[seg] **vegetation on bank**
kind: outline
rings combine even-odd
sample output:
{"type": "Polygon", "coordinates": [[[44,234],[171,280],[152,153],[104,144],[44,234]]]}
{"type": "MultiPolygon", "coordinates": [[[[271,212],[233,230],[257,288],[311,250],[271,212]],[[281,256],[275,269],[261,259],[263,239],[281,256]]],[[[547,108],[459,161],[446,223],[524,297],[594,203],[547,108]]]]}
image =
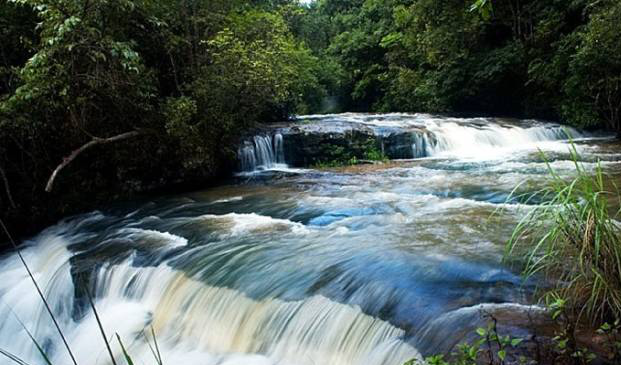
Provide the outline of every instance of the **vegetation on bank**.
{"type": "Polygon", "coordinates": [[[542,302],[546,307],[556,329],[551,338],[541,344],[536,337],[526,338],[512,338],[498,332],[496,318],[489,316],[489,327],[476,329],[480,337],[476,342],[460,344],[447,360],[444,355],[431,356],[424,361],[428,365],[473,365],[478,364],[503,365],[511,363],[524,364],[590,364],[597,358],[609,364],[620,364],[621,307],[620,303],[621,259],[620,192],[619,187],[606,185],[612,180],[605,175],[598,162],[595,171],[588,171],[583,164],[573,144],[570,154],[575,166],[575,176],[570,179],[561,176],[547,163],[549,171],[547,187],[529,196],[527,200],[536,196],[541,203],[528,212],[516,226],[507,244],[506,260],[521,264],[525,278],[538,276],[548,281],[539,291],[542,302]],[[537,344],[530,350],[516,350],[519,344],[531,341],[537,344]],[[579,339],[582,334],[592,338],[587,341],[579,339]],[[513,352],[512,359],[506,358],[513,352]]]}
{"type": "Polygon", "coordinates": [[[620,320],[621,298],[620,284],[621,276],[621,264],[620,191],[618,186],[605,186],[608,180],[598,162],[595,171],[589,171],[580,163],[574,144],[571,153],[575,166],[576,176],[570,181],[559,175],[549,166],[550,185],[539,192],[544,202],[524,217],[516,227],[508,244],[507,257],[524,256],[524,276],[542,275],[551,279],[552,287],[543,289],[546,301],[563,300],[569,316],[578,320],[586,321],[593,325],[605,322],[613,323],[620,320]]]}
{"type": "Polygon", "coordinates": [[[355,148],[329,144],[323,144],[321,148],[322,152],[321,156],[327,156],[326,159],[318,160],[312,162],[311,166],[315,168],[330,168],[344,166],[356,165],[361,163],[384,162],[390,160],[382,151],[377,148],[376,142],[373,138],[369,138],[355,148]]]}
{"type": "Polygon", "coordinates": [[[610,324],[606,322],[593,332],[594,336],[602,337],[599,354],[595,353],[584,344],[579,343],[572,318],[566,316],[566,309],[564,301],[560,299],[548,307],[555,325],[559,328],[551,339],[547,341],[536,337],[528,338],[513,337],[509,335],[500,333],[497,327],[497,319],[485,313],[481,314],[489,319],[487,327],[477,328],[476,332],[478,339],[471,343],[463,343],[456,346],[456,350],[448,357],[442,354],[426,357],[422,364],[413,358],[402,365],[475,365],[479,364],[494,365],[516,364],[520,365],[535,364],[564,364],[587,365],[592,363],[597,359],[608,364],[620,364],[620,322],[610,324]],[[521,346],[529,342],[535,343],[531,350],[521,346]]]}

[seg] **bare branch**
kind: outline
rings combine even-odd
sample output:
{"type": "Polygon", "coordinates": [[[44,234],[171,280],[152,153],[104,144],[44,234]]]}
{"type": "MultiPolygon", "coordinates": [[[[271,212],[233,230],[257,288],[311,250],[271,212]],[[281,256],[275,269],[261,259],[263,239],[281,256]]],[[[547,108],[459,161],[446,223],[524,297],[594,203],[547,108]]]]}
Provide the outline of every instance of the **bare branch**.
{"type": "Polygon", "coordinates": [[[16,208],[16,206],[12,196],[9,183],[4,170],[0,166],[0,176],[2,179],[4,184],[7,197],[10,204],[12,208],[16,208]]]}
{"type": "Polygon", "coordinates": [[[68,165],[80,154],[89,148],[95,146],[95,145],[106,144],[126,139],[135,137],[146,133],[143,131],[136,130],[134,131],[123,133],[112,137],[106,138],[93,137],[93,139],[79,148],[75,150],[68,156],[63,159],[62,163],[60,163],[52,173],[46,185],[45,190],[47,193],[52,191],[54,182],[59,172],[68,165]]]}

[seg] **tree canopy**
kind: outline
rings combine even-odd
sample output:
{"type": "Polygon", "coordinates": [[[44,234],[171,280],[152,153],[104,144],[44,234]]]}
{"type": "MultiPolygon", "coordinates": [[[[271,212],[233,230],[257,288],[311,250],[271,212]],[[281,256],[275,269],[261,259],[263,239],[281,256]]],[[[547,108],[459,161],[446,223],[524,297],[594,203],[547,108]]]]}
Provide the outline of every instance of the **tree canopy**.
{"type": "Polygon", "coordinates": [[[501,0],[471,1],[399,0],[320,0],[311,4],[304,13],[296,31],[326,64],[334,64],[341,69],[339,87],[329,89],[330,93],[340,96],[340,110],[435,112],[454,112],[517,116],[551,119],[577,126],[620,130],[620,2],[613,0],[573,0],[523,1],[501,0]]]}
{"type": "Polygon", "coordinates": [[[323,90],[318,78],[319,63],[303,41],[293,35],[282,11],[288,2],[262,1],[202,1],[174,0],[164,1],[16,0],[0,2],[0,21],[4,26],[0,34],[0,174],[3,191],[0,197],[3,215],[30,213],[34,218],[58,214],[49,205],[59,206],[60,210],[80,202],[84,194],[103,195],[146,190],[176,182],[186,182],[216,176],[231,169],[239,136],[260,122],[283,119],[299,110],[307,110],[323,96],[323,90]]]}

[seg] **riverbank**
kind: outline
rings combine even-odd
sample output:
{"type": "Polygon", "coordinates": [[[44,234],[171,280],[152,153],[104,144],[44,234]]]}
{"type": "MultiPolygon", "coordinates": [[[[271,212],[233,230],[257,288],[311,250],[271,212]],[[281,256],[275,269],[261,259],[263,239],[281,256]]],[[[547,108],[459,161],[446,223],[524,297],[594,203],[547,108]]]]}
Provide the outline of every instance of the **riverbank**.
{"type": "MultiPolygon", "coordinates": [[[[2,210],[2,218],[15,240],[20,241],[35,234],[46,227],[65,217],[87,212],[101,207],[134,199],[148,199],[153,196],[163,195],[208,188],[219,185],[231,177],[236,168],[236,161],[223,161],[223,165],[212,168],[192,169],[184,167],[180,160],[174,159],[174,154],[169,154],[170,158],[152,155],[150,161],[126,161],[123,167],[119,166],[115,159],[107,160],[108,151],[95,150],[90,154],[85,154],[80,162],[67,171],[59,180],[54,191],[48,193],[43,190],[44,182],[40,181],[38,186],[32,186],[30,192],[24,192],[21,186],[14,186],[12,192],[16,207],[5,205],[2,210]]],[[[11,247],[3,232],[0,247],[1,252],[11,247]]],[[[116,151],[123,150],[120,146],[116,151]]]]}

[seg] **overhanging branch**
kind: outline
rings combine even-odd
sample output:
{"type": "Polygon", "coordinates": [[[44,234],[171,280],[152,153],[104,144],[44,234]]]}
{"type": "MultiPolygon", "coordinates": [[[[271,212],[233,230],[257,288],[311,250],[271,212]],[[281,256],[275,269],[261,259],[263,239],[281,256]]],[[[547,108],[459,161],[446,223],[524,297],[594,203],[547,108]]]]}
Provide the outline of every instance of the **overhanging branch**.
{"type": "Polygon", "coordinates": [[[15,202],[14,201],[12,197],[10,186],[4,170],[0,166],[0,176],[2,179],[5,187],[5,191],[7,196],[8,201],[12,208],[16,208],[15,202]]]}
{"type": "Polygon", "coordinates": [[[145,134],[145,132],[137,130],[133,131],[124,133],[111,137],[107,138],[103,138],[95,137],[90,141],[79,148],[75,150],[68,156],[63,159],[62,163],[59,164],[52,173],[46,185],[45,190],[47,193],[52,191],[54,182],[59,172],[68,165],[79,155],[86,150],[96,145],[106,144],[134,137],[145,134]]]}

